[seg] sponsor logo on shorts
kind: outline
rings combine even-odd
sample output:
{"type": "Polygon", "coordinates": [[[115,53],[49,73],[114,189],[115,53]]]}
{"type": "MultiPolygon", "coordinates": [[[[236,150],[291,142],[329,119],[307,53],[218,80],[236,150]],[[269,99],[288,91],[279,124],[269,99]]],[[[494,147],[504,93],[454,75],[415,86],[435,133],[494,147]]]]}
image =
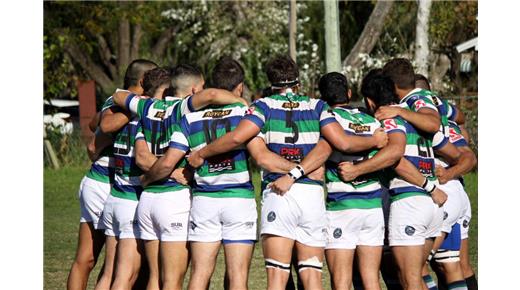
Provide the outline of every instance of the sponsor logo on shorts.
{"type": "Polygon", "coordinates": [[[178,222],[175,222],[171,223],[171,226],[173,230],[181,230],[183,227],[182,223],[178,222]]]}
{"type": "Polygon", "coordinates": [[[448,213],[446,212],[444,212],[443,220],[446,220],[448,217],[448,213]]]}
{"type": "Polygon", "coordinates": [[[410,236],[412,236],[415,232],[415,228],[411,226],[406,226],[405,231],[406,234],[410,236]]]}
{"type": "Polygon", "coordinates": [[[342,232],[341,228],[336,228],[333,233],[333,237],[336,239],[340,238],[342,236],[342,232]]]}
{"type": "Polygon", "coordinates": [[[197,227],[196,223],[195,223],[192,221],[190,221],[190,226],[192,230],[195,230],[196,226],[197,227]]]}
{"type": "Polygon", "coordinates": [[[247,222],[246,221],[245,226],[248,228],[252,228],[254,226],[255,222],[251,221],[247,222]]]}
{"type": "Polygon", "coordinates": [[[463,223],[463,227],[466,228],[469,226],[469,221],[468,220],[464,220],[463,223]]]}
{"type": "Polygon", "coordinates": [[[272,211],[268,213],[267,218],[268,222],[272,222],[276,219],[276,215],[274,211],[272,211]]]}

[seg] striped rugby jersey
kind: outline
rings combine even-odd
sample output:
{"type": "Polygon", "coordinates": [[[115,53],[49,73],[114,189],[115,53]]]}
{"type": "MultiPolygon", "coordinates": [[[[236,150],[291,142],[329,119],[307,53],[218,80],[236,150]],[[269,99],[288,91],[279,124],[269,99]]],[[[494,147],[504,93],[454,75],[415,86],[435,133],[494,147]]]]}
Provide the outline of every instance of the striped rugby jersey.
{"type": "MultiPolygon", "coordinates": [[[[219,198],[233,197],[240,198],[254,198],[254,192],[248,165],[248,153],[243,144],[237,149],[214,156],[205,160],[203,165],[195,171],[194,180],[194,185],[192,191],[193,196],[203,196],[219,198]]],[[[247,107],[240,103],[221,106],[213,106],[197,112],[190,113],[182,117],[181,121],[172,136],[170,144],[170,148],[175,148],[185,152],[189,150],[198,150],[220,137],[235,129],[246,112],[247,107]]]]}
{"type": "MultiPolygon", "coordinates": [[[[421,174],[430,180],[436,182],[437,180],[434,174],[434,157],[432,145],[432,140],[423,134],[418,132],[412,125],[400,117],[388,119],[381,121],[387,134],[397,133],[406,135],[406,145],[404,155],[404,157],[414,165],[418,169],[421,174]]],[[[391,171],[389,190],[392,202],[393,201],[411,196],[422,195],[429,195],[425,190],[406,181],[400,177],[393,171],[391,171]]]]}
{"type": "MultiPolygon", "coordinates": [[[[382,191],[380,181],[377,172],[357,177],[354,181],[345,182],[340,179],[338,175],[337,168],[339,162],[348,161],[355,163],[368,159],[375,155],[378,150],[369,150],[352,154],[344,154],[334,149],[332,154],[326,162],[326,184],[328,193],[326,207],[330,211],[350,209],[357,208],[355,209],[382,208],[382,191]]],[[[343,128],[347,135],[365,136],[369,137],[373,135],[376,129],[381,128],[381,124],[373,117],[354,108],[346,107],[335,107],[333,111],[336,119],[343,128]]]]}
{"type": "MultiPolygon", "coordinates": [[[[159,158],[165,153],[169,146],[169,142],[174,130],[174,126],[179,123],[182,116],[188,113],[195,111],[192,106],[191,100],[191,96],[183,99],[176,97],[166,97],[162,100],[151,98],[144,98],[131,94],[127,98],[126,103],[126,107],[134,114],[138,116],[144,138],[147,143],[149,151],[159,158]]],[[[145,187],[145,191],[157,193],[176,191],[190,187],[181,184],[170,178],[166,178],[152,183],[145,187]]],[[[183,167],[185,162],[184,159],[175,167],[183,167]]]]}
{"type": "Polygon", "coordinates": [[[111,195],[120,198],[138,201],[143,188],[140,185],[139,177],[142,173],[142,170],[136,164],[134,147],[136,140],[144,138],[138,117],[135,117],[119,131],[115,138],[113,150],[114,150],[114,154],[115,174],[114,183],[111,190],[111,195]]]}
{"type": "MultiPolygon", "coordinates": [[[[457,147],[462,147],[469,146],[467,141],[462,134],[461,130],[457,123],[452,121],[449,121],[449,139],[450,143],[451,143],[457,147]]],[[[449,167],[448,163],[441,158],[436,158],[436,163],[444,167],[449,167]]]]}
{"type": "MultiPolygon", "coordinates": [[[[99,157],[96,161],[92,163],[90,170],[86,174],[87,177],[100,182],[107,183],[113,183],[114,175],[114,169],[113,148],[112,146],[108,146],[102,150],[99,157]]],[[[105,100],[101,110],[102,113],[114,106],[112,95],[105,100]]],[[[116,92],[123,91],[128,91],[126,90],[117,89],[116,92]]]]}
{"type": "MultiPolygon", "coordinates": [[[[290,161],[298,163],[311,151],[320,139],[320,129],[324,126],[332,122],[337,122],[329,106],[321,100],[302,95],[296,95],[289,91],[287,94],[278,94],[263,98],[256,101],[250,106],[244,118],[254,123],[260,128],[267,146],[271,151],[285,158],[290,161]]],[[[269,183],[279,178],[283,174],[274,173],[264,170],[263,174],[262,183],[263,189],[269,183]]],[[[303,176],[296,181],[296,183],[315,184],[322,185],[322,182],[313,180],[303,176]]]]}

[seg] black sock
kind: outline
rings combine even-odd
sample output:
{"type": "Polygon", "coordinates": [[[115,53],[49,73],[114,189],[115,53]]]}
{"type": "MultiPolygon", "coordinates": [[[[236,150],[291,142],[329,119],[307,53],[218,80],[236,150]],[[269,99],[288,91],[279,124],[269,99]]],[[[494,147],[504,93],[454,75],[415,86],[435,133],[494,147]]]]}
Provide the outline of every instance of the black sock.
{"type": "Polygon", "coordinates": [[[478,290],[478,284],[474,273],[473,275],[465,279],[468,289],[469,290],[478,290]]]}

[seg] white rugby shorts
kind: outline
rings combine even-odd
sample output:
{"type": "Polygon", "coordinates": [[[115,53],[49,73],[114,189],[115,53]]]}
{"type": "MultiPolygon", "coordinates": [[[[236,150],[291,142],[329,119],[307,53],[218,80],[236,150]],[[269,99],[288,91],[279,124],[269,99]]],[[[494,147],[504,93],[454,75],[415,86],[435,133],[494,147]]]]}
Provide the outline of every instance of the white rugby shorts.
{"type": "Polygon", "coordinates": [[[187,241],[188,229],[188,223],[191,204],[190,189],[183,189],[178,191],[155,193],[145,191],[141,194],[137,209],[137,217],[140,235],[141,239],[146,240],[175,241],[187,241]]]}
{"type": "Polygon", "coordinates": [[[443,209],[434,203],[430,196],[420,195],[416,196],[412,196],[393,201],[390,206],[389,226],[389,232],[388,237],[390,246],[405,246],[424,245],[425,239],[440,236],[443,218],[443,209]]]}
{"type": "Polygon", "coordinates": [[[355,249],[357,245],[366,246],[382,246],[384,242],[385,226],[383,212],[382,208],[375,208],[371,209],[350,209],[335,211],[327,211],[328,228],[327,231],[327,242],[326,249],[355,249]]]}
{"type": "Polygon", "coordinates": [[[105,235],[110,236],[114,236],[120,239],[125,239],[129,238],[138,239],[140,238],[136,212],[138,201],[120,198],[110,195],[107,199],[105,204],[103,216],[103,223],[105,227],[105,235]]]}
{"type": "Polygon", "coordinates": [[[295,240],[305,245],[315,247],[325,247],[326,241],[327,223],[323,187],[319,185],[294,183],[291,187],[290,190],[283,195],[279,195],[269,189],[265,189],[263,192],[261,215],[261,234],[269,234],[284,237],[295,240]]]}
{"type": "Polygon", "coordinates": [[[228,197],[218,198],[202,196],[194,196],[192,200],[192,205],[189,217],[188,240],[196,242],[237,241],[255,241],[257,238],[257,218],[256,201],[252,198],[230,198],[228,197]]]}
{"type": "Polygon", "coordinates": [[[79,197],[81,214],[80,218],[80,222],[92,222],[95,229],[102,230],[100,229],[105,229],[103,225],[100,221],[102,217],[104,205],[107,198],[110,194],[111,186],[109,183],[104,183],[90,178],[86,176],[81,181],[79,190],[78,195],[79,197]]]}
{"type": "Polygon", "coordinates": [[[441,231],[446,233],[450,233],[453,225],[459,221],[463,217],[464,213],[464,196],[468,197],[465,192],[461,183],[457,180],[451,180],[446,183],[437,185],[439,189],[443,191],[447,194],[448,198],[443,207],[444,212],[442,228],[441,231]]]}
{"type": "Polygon", "coordinates": [[[461,239],[467,239],[469,236],[469,228],[472,215],[471,206],[470,201],[468,195],[464,191],[463,200],[463,213],[461,219],[459,220],[461,233],[461,239]]]}

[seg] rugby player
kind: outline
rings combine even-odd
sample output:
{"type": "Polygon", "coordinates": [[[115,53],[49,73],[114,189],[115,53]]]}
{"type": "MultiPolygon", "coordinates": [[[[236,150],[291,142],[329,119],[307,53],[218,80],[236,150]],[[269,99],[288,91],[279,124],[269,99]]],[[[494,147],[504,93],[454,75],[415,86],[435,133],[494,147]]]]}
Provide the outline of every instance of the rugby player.
{"type": "MultiPolygon", "coordinates": [[[[321,272],[325,242],[326,223],[323,190],[321,182],[308,178],[305,172],[312,172],[323,163],[311,162],[305,157],[317,145],[328,147],[325,141],[319,142],[320,132],[337,148],[343,151],[359,151],[386,145],[386,136],[380,131],[372,137],[365,138],[361,137],[347,136],[329,111],[328,107],[324,102],[297,94],[299,72],[296,64],[289,56],[278,56],[271,60],[266,67],[267,76],[271,84],[273,95],[257,100],[249,109],[246,116],[233,131],[221,137],[199,150],[191,153],[188,160],[193,167],[200,167],[206,159],[233,149],[253,138],[261,132],[270,150],[287,159],[301,164],[292,168],[288,175],[264,171],[264,184],[269,183],[263,194],[263,203],[261,216],[262,224],[262,241],[268,279],[268,289],[284,289],[288,278],[293,245],[295,245],[298,258],[298,267],[304,287],[310,289],[322,289],[321,280],[321,272]]],[[[320,150],[325,160],[331,150],[329,146],[328,152],[320,150]]]]}
{"type": "MultiPolygon", "coordinates": [[[[363,289],[380,289],[379,276],[379,271],[385,227],[381,200],[382,190],[378,175],[374,173],[362,176],[345,183],[338,174],[338,164],[343,161],[358,162],[376,155],[377,149],[353,154],[344,155],[336,151],[330,156],[326,164],[327,205],[328,231],[327,243],[325,252],[329,269],[331,275],[332,289],[351,289],[354,257],[354,252],[356,252],[360,272],[363,283],[363,289]]],[[[321,97],[333,110],[335,117],[347,134],[362,136],[371,136],[377,128],[381,128],[381,124],[373,117],[354,108],[348,106],[351,96],[351,91],[343,74],[332,72],[321,77],[319,83],[321,97]]],[[[397,153],[392,162],[396,162],[400,157],[397,153]]]]}
{"type": "MultiPolygon", "coordinates": [[[[114,114],[112,98],[110,96],[105,102],[100,113],[97,114],[90,124],[91,129],[96,130],[95,136],[88,145],[88,154],[94,161],[89,171],[83,179],[80,186],[80,199],[81,215],[76,258],[72,266],[67,283],[67,289],[86,289],[89,274],[94,267],[104,243],[105,245],[105,260],[101,273],[95,289],[109,289],[111,284],[116,244],[114,240],[105,237],[103,232],[105,228],[101,220],[102,213],[106,198],[110,195],[110,189],[113,177],[112,136],[102,133],[101,114],[111,123],[117,123],[119,119],[128,118],[122,114],[114,114]]],[[[153,62],[147,60],[139,59],[130,63],[125,73],[123,89],[130,92],[142,93],[141,81],[145,71],[155,66],[153,62]]]]}
{"type": "MultiPolygon", "coordinates": [[[[399,117],[381,120],[389,136],[389,144],[379,152],[388,149],[390,154],[404,155],[395,168],[397,175],[391,176],[389,188],[392,202],[390,208],[389,229],[389,242],[401,274],[401,283],[405,289],[422,289],[423,285],[421,270],[432,242],[427,242],[427,239],[440,235],[440,227],[442,223],[442,210],[437,206],[444,204],[447,195],[434,186],[435,178],[432,168],[433,164],[433,158],[432,141],[420,133],[406,121],[399,117]],[[414,173],[416,177],[418,170],[422,175],[418,175],[419,184],[424,184],[422,188],[406,181],[412,179],[409,174],[414,173]],[[415,168],[402,168],[407,159],[415,168]]],[[[372,112],[376,112],[381,106],[394,104],[396,100],[394,85],[391,79],[382,75],[365,77],[362,87],[367,106],[372,112]]],[[[348,163],[344,164],[352,169],[348,172],[356,173],[352,176],[343,176],[346,180],[350,180],[354,177],[374,171],[392,165],[383,154],[376,154],[373,158],[361,162],[355,165],[348,163]]]]}

